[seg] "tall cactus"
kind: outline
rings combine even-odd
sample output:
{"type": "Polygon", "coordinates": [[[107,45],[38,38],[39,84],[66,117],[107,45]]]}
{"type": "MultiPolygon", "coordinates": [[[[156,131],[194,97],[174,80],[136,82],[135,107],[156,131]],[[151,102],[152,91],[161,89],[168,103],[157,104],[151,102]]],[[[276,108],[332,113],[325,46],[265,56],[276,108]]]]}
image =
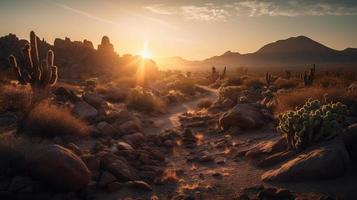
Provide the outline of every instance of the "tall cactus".
{"type": "Polygon", "coordinates": [[[269,87],[272,83],[273,81],[273,75],[268,72],[266,72],[266,77],[265,75],[266,83],[269,87]]]}
{"type": "Polygon", "coordinates": [[[287,70],[285,71],[286,77],[287,78],[285,79],[290,80],[291,76],[291,72],[287,70]]]}
{"type": "Polygon", "coordinates": [[[40,60],[38,53],[38,43],[39,39],[32,30],[30,33],[30,44],[26,44],[22,51],[23,57],[23,61],[22,65],[18,65],[16,58],[12,55],[9,56],[9,62],[15,73],[17,80],[22,84],[30,84],[33,89],[38,89],[45,88],[49,86],[53,86],[56,82],[58,77],[58,73],[57,68],[54,64],[54,53],[51,49],[47,53],[46,59],[40,60]]]}
{"type": "Polygon", "coordinates": [[[226,75],[226,66],[225,66],[222,73],[220,77],[220,79],[224,79],[226,75]]]}
{"type": "Polygon", "coordinates": [[[316,68],[315,63],[312,68],[310,68],[309,72],[305,71],[303,78],[304,84],[306,86],[311,86],[313,83],[315,76],[316,68]]]}

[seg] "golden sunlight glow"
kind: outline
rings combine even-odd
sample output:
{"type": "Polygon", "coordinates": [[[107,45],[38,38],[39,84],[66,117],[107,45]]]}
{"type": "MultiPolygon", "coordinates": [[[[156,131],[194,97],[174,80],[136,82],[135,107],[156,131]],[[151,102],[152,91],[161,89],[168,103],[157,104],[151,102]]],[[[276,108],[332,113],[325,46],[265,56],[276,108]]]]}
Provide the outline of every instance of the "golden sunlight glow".
{"type": "Polygon", "coordinates": [[[151,56],[148,50],[148,43],[146,39],[144,43],[144,48],[142,50],[140,54],[142,57],[142,58],[146,59],[151,57],[151,56]]]}

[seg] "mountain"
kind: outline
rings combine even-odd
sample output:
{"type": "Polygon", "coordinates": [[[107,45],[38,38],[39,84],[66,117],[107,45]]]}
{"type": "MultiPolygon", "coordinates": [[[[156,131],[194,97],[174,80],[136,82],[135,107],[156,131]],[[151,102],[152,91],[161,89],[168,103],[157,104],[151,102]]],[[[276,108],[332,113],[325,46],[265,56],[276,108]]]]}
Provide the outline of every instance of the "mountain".
{"type": "Polygon", "coordinates": [[[225,66],[230,67],[237,67],[242,66],[252,68],[269,68],[273,69],[288,68],[299,68],[314,64],[327,68],[338,67],[357,67],[357,48],[347,48],[341,51],[330,48],[305,36],[297,36],[267,44],[254,53],[242,54],[236,52],[228,51],[221,55],[212,57],[199,61],[191,61],[176,57],[173,59],[164,59],[158,60],[158,65],[163,68],[176,68],[190,70],[199,70],[206,69],[212,66],[215,66],[221,68],[225,66]]]}

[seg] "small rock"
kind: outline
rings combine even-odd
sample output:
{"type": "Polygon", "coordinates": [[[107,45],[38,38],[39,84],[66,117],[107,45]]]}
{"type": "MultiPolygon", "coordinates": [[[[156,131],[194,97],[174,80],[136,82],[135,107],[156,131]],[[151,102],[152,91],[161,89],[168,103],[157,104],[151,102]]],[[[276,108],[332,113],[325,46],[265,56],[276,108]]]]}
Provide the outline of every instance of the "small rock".
{"type": "Polygon", "coordinates": [[[104,188],[102,187],[106,187],[109,184],[115,182],[117,180],[115,176],[110,173],[111,172],[104,171],[100,177],[100,179],[98,183],[98,186],[104,188]]]}
{"type": "Polygon", "coordinates": [[[148,191],[152,191],[152,187],[147,183],[143,181],[130,181],[126,183],[127,186],[131,188],[138,189],[146,190],[148,191]]]}
{"type": "Polygon", "coordinates": [[[134,151],[134,148],[129,144],[125,142],[118,142],[116,146],[118,150],[123,150],[134,151]]]}

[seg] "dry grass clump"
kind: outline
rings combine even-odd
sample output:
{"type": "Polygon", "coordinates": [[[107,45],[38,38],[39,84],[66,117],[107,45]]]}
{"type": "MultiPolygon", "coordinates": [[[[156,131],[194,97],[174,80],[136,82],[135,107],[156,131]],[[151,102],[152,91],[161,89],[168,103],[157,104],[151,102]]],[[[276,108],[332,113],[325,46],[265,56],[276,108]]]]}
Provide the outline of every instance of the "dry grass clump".
{"type": "Polygon", "coordinates": [[[171,82],[167,84],[167,88],[170,90],[177,90],[185,94],[192,95],[194,95],[197,89],[195,81],[193,79],[189,78],[181,77],[183,78],[178,78],[178,79],[171,82]]]}
{"type": "Polygon", "coordinates": [[[236,101],[237,99],[246,88],[243,86],[229,86],[225,87],[221,87],[219,90],[219,99],[223,100],[227,98],[231,99],[232,101],[236,101]]]}
{"type": "Polygon", "coordinates": [[[334,102],[340,102],[348,105],[351,110],[356,110],[357,106],[357,92],[351,93],[352,92],[347,92],[346,88],[340,88],[338,87],[334,88],[312,87],[302,88],[287,92],[279,93],[277,95],[278,101],[278,105],[275,112],[283,112],[287,110],[291,110],[298,106],[302,106],[307,99],[311,98],[316,99],[320,101],[325,103],[334,102]]]}
{"type": "Polygon", "coordinates": [[[299,85],[299,82],[296,80],[289,79],[291,80],[289,80],[281,78],[279,78],[274,82],[274,85],[278,86],[277,87],[277,88],[282,89],[289,89],[294,88],[299,85]]]}
{"type": "Polygon", "coordinates": [[[155,95],[151,92],[146,90],[141,87],[135,87],[137,88],[133,88],[130,90],[126,100],[128,107],[129,107],[136,110],[146,112],[157,112],[161,113],[165,112],[166,108],[166,105],[163,100],[155,95]]]}
{"type": "Polygon", "coordinates": [[[202,109],[206,109],[210,107],[212,107],[210,106],[214,103],[209,99],[205,98],[206,99],[202,99],[198,101],[197,106],[198,108],[202,109]]]}
{"type": "Polygon", "coordinates": [[[2,85],[4,86],[0,86],[0,112],[12,111],[19,112],[23,112],[29,108],[31,104],[32,97],[32,92],[30,87],[15,85],[2,85]]]}
{"type": "Polygon", "coordinates": [[[351,84],[353,81],[350,80],[344,77],[328,76],[325,75],[325,76],[318,77],[315,84],[317,85],[315,86],[320,86],[325,88],[332,87],[345,87],[351,84]]]}
{"type": "Polygon", "coordinates": [[[246,79],[245,79],[243,83],[247,88],[260,89],[264,87],[265,85],[265,83],[261,80],[263,79],[259,78],[250,77],[246,79]]]}
{"type": "Polygon", "coordinates": [[[84,122],[72,115],[70,111],[64,108],[55,105],[51,105],[46,101],[40,103],[31,110],[24,122],[24,130],[30,134],[37,135],[52,137],[53,136],[69,135],[78,136],[85,136],[89,134],[89,130],[87,125],[84,122]]]}

